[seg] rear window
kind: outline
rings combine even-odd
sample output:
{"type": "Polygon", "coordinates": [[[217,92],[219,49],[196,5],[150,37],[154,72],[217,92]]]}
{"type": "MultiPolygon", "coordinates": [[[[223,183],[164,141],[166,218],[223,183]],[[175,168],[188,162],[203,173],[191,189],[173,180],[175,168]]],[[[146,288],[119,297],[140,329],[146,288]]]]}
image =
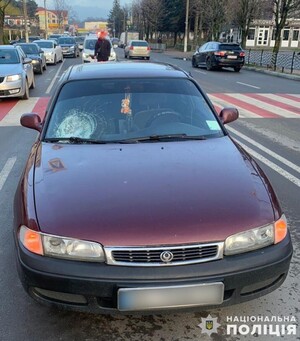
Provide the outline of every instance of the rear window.
{"type": "Polygon", "coordinates": [[[43,42],[42,40],[42,42],[36,41],[35,43],[42,48],[53,48],[54,44],[52,41],[43,42]]]}
{"type": "Polygon", "coordinates": [[[58,41],[59,44],[74,44],[76,43],[74,38],[59,38],[58,41]]]}
{"type": "Polygon", "coordinates": [[[219,47],[220,50],[230,51],[234,50],[232,51],[237,50],[241,50],[241,47],[239,45],[235,44],[220,44],[219,47]]]}
{"type": "Polygon", "coordinates": [[[22,45],[20,46],[26,55],[27,54],[38,54],[38,48],[37,46],[32,44],[33,45],[29,44],[31,45],[22,45]]]}
{"type": "Polygon", "coordinates": [[[148,43],[144,41],[134,41],[130,44],[133,46],[146,46],[147,48],[148,44],[148,43]]]}

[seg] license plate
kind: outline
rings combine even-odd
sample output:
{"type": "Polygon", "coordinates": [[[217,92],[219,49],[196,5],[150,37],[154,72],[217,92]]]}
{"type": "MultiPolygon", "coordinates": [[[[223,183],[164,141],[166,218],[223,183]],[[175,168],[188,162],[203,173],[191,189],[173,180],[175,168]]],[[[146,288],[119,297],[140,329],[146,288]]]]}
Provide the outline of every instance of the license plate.
{"type": "Polygon", "coordinates": [[[237,56],[235,55],[229,55],[228,54],[227,59],[237,59],[237,56]]]}
{"type": "Polygon", "coordinates": [[[177,308],[201,306],[212,305],[217,305],[223,303],[224,285],[221,281],[214,283],[210,283],[193,285],[175,286],[156,287],[136,288],[122,288],[118,290],[118,309],[121,311],[140,311],[170,308],[177,308]]]}

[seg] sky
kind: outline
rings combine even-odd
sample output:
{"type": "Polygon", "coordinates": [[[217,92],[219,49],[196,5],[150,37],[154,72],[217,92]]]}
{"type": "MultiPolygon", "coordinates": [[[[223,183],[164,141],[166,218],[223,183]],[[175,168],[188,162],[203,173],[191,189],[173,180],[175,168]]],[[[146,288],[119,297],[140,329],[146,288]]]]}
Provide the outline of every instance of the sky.
{"type": "MultiPolygon", "coordinates": [[[[64,0],[68,7],[69,6],[73,8],[77,15],[80,20],[84,20],[88,17],[96,17],[107,18],[111,9],[113,5],[113,0],[64,0]]],[[[49,9],[53,9],[55,8],[53,0],[46,0],[46,7],[49,9]]],[[[126,4],[130,4],[132,2],[129,0],[120,0],[121,7],[126,4]]],[[[44,7],[44,0],[34,0],[39,6],[44,7]]]]}

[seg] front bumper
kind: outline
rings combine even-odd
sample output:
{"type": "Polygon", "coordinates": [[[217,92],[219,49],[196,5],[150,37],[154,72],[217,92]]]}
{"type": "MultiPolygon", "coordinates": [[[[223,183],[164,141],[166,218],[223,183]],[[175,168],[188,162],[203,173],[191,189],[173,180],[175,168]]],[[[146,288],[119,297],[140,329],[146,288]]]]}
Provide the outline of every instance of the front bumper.
{"type": "Polygon", "coordinates": [[[22,79],[17,81],[11,82],[6,82],[4,79],[4,81],[0,83],[0,98],[6,98],[11,97],[22,96],[23,95],[25,90],[24,88],[22,79]]]}
{"type": "MultiPolygon", "coordinates": [[[[195,285],[219,282],[224,284],[223,303],[208,307],[213,308],[244,302],[262,296],[278,288],[284,281],[287,275],[292,254],[292,246],[289,234],[288,235],[281,243],[259,250],[243,254],[227,257],[220,260],[205,263],[181,266],[159,267],[135,267],[113,266],[100,263],[91,263],[63,260],[35,255],[27,251],[17,241],[17,260],[19,277],[26,291],[39,302],[50,305],[55,305],[74,310],[101,313],[109,313],[120,312],[117,308],[118,300],[118,290],[126,288],[138,288],[195,285]]],[[[181,311],[207,309],[207,306],[181,308],[181,311]]],[[[147,310],[147,313],[162,311],[167,309],[147,310]]],[[[178,307],[171,307],[174,312],[178,307]]]]}

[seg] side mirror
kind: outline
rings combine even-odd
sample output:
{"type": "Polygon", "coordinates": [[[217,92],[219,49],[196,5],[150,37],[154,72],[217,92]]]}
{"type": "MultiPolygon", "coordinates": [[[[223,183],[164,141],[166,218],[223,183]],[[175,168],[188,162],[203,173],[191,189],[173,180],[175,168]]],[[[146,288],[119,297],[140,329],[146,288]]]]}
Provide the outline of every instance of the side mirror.
{"type": "Polygon", "coordinates": [[[45,52],[41,49],[40,48],[39,53],[43,53],[42,54],[45,52]]]}
{"type": "Polygon", "coordinates": [[[223,108],[219,114],[219,118],[220,118],[223,124],[226,124],[234,121],[238,119],[239,115],[238,109],[229,107],[225,108],[223,108]]]}
{"type": "Polygon", "coordinates": [[[20,121],[21,125],[28,128],[36,130],[40,132],[42,128],[42,124],[41,119],[39,115],[35,113],[28,113],[22,115],[20,121]]]}
{"type": "Polygon", "coordinates": [[[27,58],[27,57],[23,59],[23,64],[27,64],[32,63],[32,59],[31,58],[27,58]]]}

